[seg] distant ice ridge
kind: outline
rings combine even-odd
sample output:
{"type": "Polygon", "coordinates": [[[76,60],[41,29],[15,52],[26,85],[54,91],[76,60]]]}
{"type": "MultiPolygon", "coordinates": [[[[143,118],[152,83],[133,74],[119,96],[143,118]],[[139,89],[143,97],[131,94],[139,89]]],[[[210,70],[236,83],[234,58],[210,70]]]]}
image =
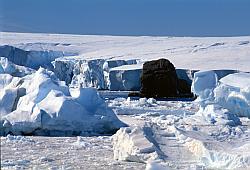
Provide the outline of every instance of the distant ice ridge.
{"type": "MultiPolygon", "coordinates": [[[[55,73],[60,80],[65,81],[68,86],[73,87],[94,87],[98,89],[121,90],[132,90],[134,86],[132,85],[124,87],[117,89],[117,86],[121,87],[121,81],[127,78],[123,76],[118,77],[118,74],[112,74],[112,68],[121,66],[126,65],[136,64],[138,62],[135,60],[111,60],[97,59],[89,60],[79,59],[75,59],[72,57],[62,57],[64,58],[59,58],[55,60],[54,64],[55,70],[54,68],[55,73]],[[114,81],[114,79],[119,79],[120,81],[114,81]]],[[[129,82],[133,84],[133,81],[129,82]]]]}
{"type": "Polygon", "coordinates": [[[34,69],[39,69],[39,67],[43,67],[50,70],[53,70],[53,66],[51,62],[55,60],[55,59],[59,57],[76,55],[77,53],[66,52],[60,51],[44,50],[38,51],[34,50],[28,51],[12,46],[8,45],[3,45],[5,46],[0,46],[0,56],[6,58],[13,63],[21,66],[25,66],[34,69]]]}
{"type": "Polygon", "coordinates": [[[99,96],[95,88],[85,88],[69,89],[64,82],[58,81],[55,75],[51,72],[41,68],[35,73],[21,78],[14,78],[2,89],[0,89],[0,98],[1,118],[0,131],[1,135],[10,133],[15,135],[26,134],[40,135],[61,136],[84,135],[85,133],[90,134],[108,134],[112,133],[124,125],[116,116],[112,110],[108,108],[103,100],[99,96]]]}
{"type": "MultiPolygon", "coordinates": [[[[139,91],[141,87],[140,77],[141,77],[143,61],[138,60],[134,59],[128,60],[117,60],[95,59],[89,60],[81,59],[78,57],[64,57],[55,59],[54,64],[55,69],[54,70],[57,77],[61,80],[66,82],[66,84],[72,87],[94,87],[98,89],[106,90],[119,91],[139,91]]],[[[199,70],[176,69],[176,72],[179,79],[187,80],[187,83],[191,85],[194,75],[194,73],[199,70]]],[[[215,71],[219,79],[229,74],[237,72],[236,70],[213,70],[215,71]]]]}

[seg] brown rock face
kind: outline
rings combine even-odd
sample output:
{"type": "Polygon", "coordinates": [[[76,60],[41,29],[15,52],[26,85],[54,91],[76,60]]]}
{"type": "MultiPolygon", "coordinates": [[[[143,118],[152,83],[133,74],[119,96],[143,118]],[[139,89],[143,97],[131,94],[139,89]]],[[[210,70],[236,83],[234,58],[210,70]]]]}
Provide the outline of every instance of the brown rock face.
{"type": "Polygon", "coordinates": [[[165,59],[158,59],[160,60],[156,60],[145,62],[143,65],[143,71],[141,77],[141,85],[140,96],[149,98],[150,97],[156,98],[171,97],[177,97],[178,92],[178,80],[175,68],[174,66],[169,60],[165,59]]]}

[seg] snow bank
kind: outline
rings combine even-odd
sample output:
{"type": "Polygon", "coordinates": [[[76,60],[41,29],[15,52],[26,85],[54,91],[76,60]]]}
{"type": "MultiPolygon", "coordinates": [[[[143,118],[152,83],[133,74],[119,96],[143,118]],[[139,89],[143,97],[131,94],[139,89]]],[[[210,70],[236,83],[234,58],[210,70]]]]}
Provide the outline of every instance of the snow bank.
{"type": "Polygon", "coordinates": [[[150,136],[148,135],[143,127],[136,126],[134,127],[128,127],[122,128],[116,132],[112,139],[113,141],[114,159],[117,160],[129,161],[146,163],[147,161],[152,160],[158,159],[160,156],[157,150],[158,148],[149,140],[150,136]]]}
{"type": "Polygon", "coordinates": [[[0,96],[2,99],[0,105],[4,114],[1,118],[0,130],[3,135],[8,133],[17,134],[49,135],[52,136],[67,136],[85,134],[108,134],[113,133],[122,126],[125,126],[116,116],[112,110],[108,108],[95,89],[91,88],[81,88],[69,90],[69,88],[62,82],[58,81],[53,73],[41,68],[34,74],[26,76],[17,82],[12,82],[7,86],[4,89],[0,96]]]}

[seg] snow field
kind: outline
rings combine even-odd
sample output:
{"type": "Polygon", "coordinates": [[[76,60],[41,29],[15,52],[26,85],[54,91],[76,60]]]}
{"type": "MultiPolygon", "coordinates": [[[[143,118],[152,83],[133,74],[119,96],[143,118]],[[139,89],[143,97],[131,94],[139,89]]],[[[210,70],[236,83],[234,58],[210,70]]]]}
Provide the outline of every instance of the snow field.
{"type": "Polygon", "coordinates": [[[10,135],[1,138],[1,169],[21,168],[82,169],[143,169],[246,169],[250,168],[249,156],[250,100],[250,75],[241,71],[249,72],[250,37],[195,38],[189,37],[127,37],[60,35],[1,33],[5,38],[0,44],[0,112],[1,116],[0,125],[1,135],[10,135]],[[198,97],[196,101],[159,101],[143,98],[137,99],[124,97],[125,92],[99,92],[92,87],[99,89],[122,90],[139,90],[139,77],[143,62],[157,58],[167,58],[176,65],[178,77],[187,80],[192,86],[192,90],[198,97]],[[78,136],[57,138],[45,137],[26,137],[21,135],[66,136],[78,136]],[[107,133],[114,136],[99,136],[107,133]]]}

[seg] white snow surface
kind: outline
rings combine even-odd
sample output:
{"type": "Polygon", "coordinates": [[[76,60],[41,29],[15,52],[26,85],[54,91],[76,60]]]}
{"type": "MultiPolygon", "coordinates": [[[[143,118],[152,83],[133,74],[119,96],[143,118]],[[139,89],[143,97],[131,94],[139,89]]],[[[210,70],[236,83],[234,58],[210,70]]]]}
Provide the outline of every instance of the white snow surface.
{"type": "Polygon", "coordinates": [[[174,169],[250,169],[250,163],[250,113],[250,100],[249,73],[241,73],[241,71],[249,72],[250,58],[250,36],[235,37],[147,37],[75,35],[13,33],[0,32],[1,39],[0,46],[9,45],[9,49],[19,48],[17,54],[22,54],[20,60],[11,57],[9,51],[1,51],[5,58],[1,58],[0,77],[0,111],[1,115],[0,128],[1,135],[8,135],[1,138],[1,169],[23,169],[27,168],[49,169],[174,169]],[[128,93],[106,91],[98,93],[93,87],[101,89],[110,86],[128,89],[135,84],[126,85],[126,79],[136,83],[135,73],[128,74],[132,71],[141,69],[143,62],[158,58],[167,58],[176,66],[178,75],[190,81],[194,78],[192,89],[199,98],[195,102],[179,100],[173,101],[159,101],[143,98],[138,99],[123,97],[128,93]],[[76,137],[27,137],[20,135],[37,135],[60,136],[78,136],[76,137]],[[129,125],[120,129],[112,136],[93,136],[107,133],[111,134],[124,125],[129,125]],[[18,76],[11,71],[17,69],[26,74],[18,76]],[[37,69],[29,71],[25,66],[37,69]],[[51,69],[52,71],[40,68],[40,66],[51,69]],[[39,57],[44,58],[38,61],[39,57]],[[112,80],[112,75],[116,80],[112,80]]]}
{"type": "Polygon", "coordinates": [[[73,59],[83,59],[87,60],[100,59],[109,59],[118,60],[122,59],[126,60],[131,59],[140,59],[144,61],[160,58],[168,58],[178,68],[196,70],[208,70],[227,69],[245,71],[250,71],[249,65],[250,61],[250,36],[234,37],[161,37],[139,36],[119,36],[85,35],[48,34],[20,33],[14,33],[0,32],[1,40],[0,45],[10,45],[28,51],[32,50],[37,51],[60,51],[64,52],[64,56],[68,53],[73,54],[77,54],[73,59]]]}
{"type": "Polygon", "coordinates": [[[234,74],[231,74],[227,76],[222,78],[221,80],[220,78],[220,82],[224,84],[229,86],[238,88],[242,89],[250,87],[250,74],[248,73],[238,73],[234,74]]]}

